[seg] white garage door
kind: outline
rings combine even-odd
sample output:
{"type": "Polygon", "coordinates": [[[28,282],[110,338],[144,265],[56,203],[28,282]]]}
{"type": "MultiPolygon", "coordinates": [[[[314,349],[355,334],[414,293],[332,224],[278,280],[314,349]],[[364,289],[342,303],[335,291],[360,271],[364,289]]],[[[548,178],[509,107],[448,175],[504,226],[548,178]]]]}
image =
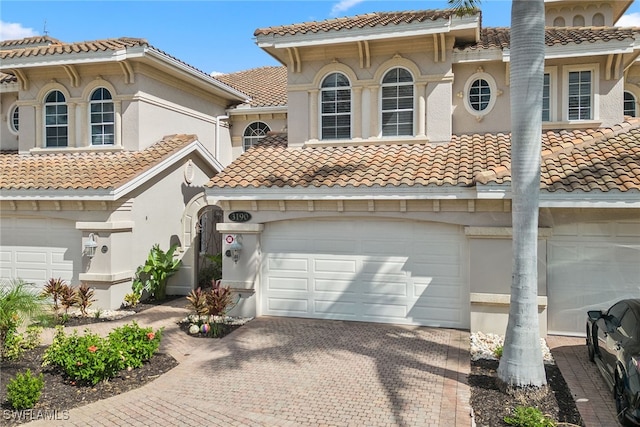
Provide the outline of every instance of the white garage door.
{"type": "Polygon", "coordinates": [[[260,295],[262,315],[305,317],[465,328],[469,328],[469,293],[466,269],[467,249],[461,227],[437,223],[354,219],[350,221],[290,221],[267,224],[262,235],[263,260],[260,295]]]}
{"type": "Polygon", "coordinates": [[[582,223],[556,227],[553,231],[553,236],[548,242],[548,328],[550,333],[585,335],[586,310],[607,308],[617,300],[628,297],[640,298],[640,222],[609,222],[607,223],[582,223]]]}
{"type": "Polygon", "coordinates": [[[82,247],[81,232],[75,229],[75,222],[57,219],[45,218],[4,217],[0,218],[0,278],[5,279],[20,279],[41,286],[50,278],[61,278],[68,281],[77,281],[82,260],[82,247]]]}

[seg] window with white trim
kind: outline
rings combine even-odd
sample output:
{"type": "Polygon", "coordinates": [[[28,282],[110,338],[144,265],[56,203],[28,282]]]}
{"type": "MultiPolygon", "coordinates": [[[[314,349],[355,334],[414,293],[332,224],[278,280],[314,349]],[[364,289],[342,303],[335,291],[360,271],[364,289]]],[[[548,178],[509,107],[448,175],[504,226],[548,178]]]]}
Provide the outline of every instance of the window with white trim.
{"type": "Polygon", "coordinates": [[[567,116],[569,120],[591,120],[594,118],[593,111],[593,72],[589,70],[568,71],[568,105],[567,116]]]}
{"type": "Polygon", "coordinates": [[[8,121],[9,129],[12,133],[17,134],[18,134],[19,130],[19,108],[16,104],[10,108],[8,116],[8,121]]]}
{"type": "Polygon", "coordinates": [[[93,91],[90,98],[90,118],[91,140],[91,145],[113,145],[115,142],[115,121],[114,104],[111,93],[105,88],[100,87],[93,91]]]}
{"type": "Polygon", "coordinates": [[[626,116],[637,117],[637,101],[635,96],[632,92],[628,91],[624,91],[624,115],[626,116]]]}
{"type": "Polygon", "coordinates": [[[44,110],[45,136],[45,147],[66,147],[68,144],[68,109],[64,94],[57,90],[53,90],[45,97],[44,110]]]}
{"type": "Polygon", "coordinates": [[[343,73],[333,73],[324,78],[321,85],[321,139],[349,139],[351,136],[351,86],[348,78],[343,73]]]}
{"type": "Polygon", "coordinates": [[[383,78],[381,87],[382,127],[382,136],[408,136],[413,135],[414,97],[414,90],[413,77],[409,71],[403,68],[394,68],[386,73],[383,78]]]}
{"type": "Polygon", "coordinates": [[[496,102],[496,98],[503,92],[498,89],[495,80],[491,75],[487,73],[480,67],[477,72],[469,77],[466,81],[464,91],[458,95],[464,99],[464,105],[466,110],[480,120],[494,108],[496,102]]]}
{"type": "Polygon", "coordinates": [[[270,130],[269,126],[262,122],[254,122],[245,128],[243,135],[243,148],[245,152],[251,147],[256,144],[259,140],[265,137],[270,130]]]}

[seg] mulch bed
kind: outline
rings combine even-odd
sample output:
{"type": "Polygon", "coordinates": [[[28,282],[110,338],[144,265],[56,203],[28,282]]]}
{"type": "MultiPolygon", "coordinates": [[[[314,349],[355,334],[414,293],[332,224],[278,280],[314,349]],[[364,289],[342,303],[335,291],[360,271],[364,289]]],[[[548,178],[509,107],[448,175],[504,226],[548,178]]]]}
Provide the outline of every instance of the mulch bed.
{"type": "Polygon", "coordinates": [[[13,426],[47,416],[52,417],[54,412],[59,419],[63,419],[70,409],[123,393],[139,387],[153,380],[178,365],[177,361],[168,354],[156,353],[150,360],[141,367],[130,371],[121,371],[117,377],[99,383],[94,386],[78,384],[68,378],[60,371],[50,367],[42,368],[42,358],[47,346],[40,346],[33,350],[26,351],[20,359],[13,361],[2,361],[0,372],[0,400],[3,413],[2,421],[5,426],[13,426]],[[31,411],[16,412],[7,401],[6,394],[6,384],[19,372],[23,372],[29,368],[33,374],[43,373],[45,385],[39,401],[31,411]]]}
{"type": "Polygon", "coordinates": [[[501,392],[496,385],[498,360],[479,359],[481,360],[471,362],[471,369],[469,379],[469,385],[471,389],[471,402],[477,427],[489,427],[509,426],[504,420],[505,416],[512,415],[511,411],[518,406],[531,406],[537,408],[543,413],[561,425],[567,425],[584,426],[572,395],[557,365],[545,364],[545,368],[548,385],[546,389],[526,390],[521,390],[517,397],[501,392]]]}

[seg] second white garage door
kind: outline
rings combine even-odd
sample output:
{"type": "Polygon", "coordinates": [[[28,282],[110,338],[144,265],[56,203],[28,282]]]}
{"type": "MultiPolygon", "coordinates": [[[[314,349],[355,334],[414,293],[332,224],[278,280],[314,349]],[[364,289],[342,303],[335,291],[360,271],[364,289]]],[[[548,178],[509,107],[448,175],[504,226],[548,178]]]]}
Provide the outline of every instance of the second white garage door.
{"type": "Polygon", "coordinates": [[[75,222],[65,220],[49,218],[15,217],[1,217],[0,222],[0,278],[5,280],[20,279],[41,287],[49,278],[61,278],[67,281],[77,281],[81,269],[82,257],[82,247],[81,232],[75,229],[75,222]]]}
{"type": "Polygon", "coordinates": [[[469,328],[469,294],[466,264],[467,254],[466,241],[460,226],[437,223],[406,221],[354,219],[350,221],[329,221],[309,220],[278,222],[267,224],[261,238],[263,254],[260,295],[261,315],[305,317],[464,328],[469,328]]]}

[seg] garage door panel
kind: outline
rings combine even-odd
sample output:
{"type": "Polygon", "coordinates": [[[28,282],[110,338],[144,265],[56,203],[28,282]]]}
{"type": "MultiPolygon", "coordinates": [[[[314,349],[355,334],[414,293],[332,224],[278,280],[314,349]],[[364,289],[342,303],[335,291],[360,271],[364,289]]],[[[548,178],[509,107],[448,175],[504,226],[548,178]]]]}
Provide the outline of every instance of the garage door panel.
{"type": "Polygon", "coordinates": [[[326,272],[356,273],[357,268],[357,260],[326,259],[314,259],[314,271],[319,273],[326,272]]]}
{"type": "Polygon", "coordinates": [[[547,244],[548,290],[548,328],[551,333],[574,334],[584,335],[584,326],[587,309],[604,309],[620,299],[640,296],[640,222],[610,223],[603,224],[576,224],[559,227],[547,244]],[[626,237],[620,237],[621,231],[626,237]],[[633,239],[627,236],[638,236],[633,239]]]}
{"type": "Polygon", "coordinates": [[[346,221],[301,220],[267,224],[261,238],[264,257],[261,270],[262,282],[266,285],[261,293],[261,314],[425,325],[436,324],[440,326],[469,327],[468,284],[462,259],[466,242],[461,227],[435,223],[404,221],[358,219],[346,221]],[[274,289],[274,282],[286,278],[307,278],[309,291],[301,289],[274,289]],[[284,275],[282,258],[299,259],[303,257],[308,260],[309,269],[299,268],[284,275]],[[306,251],[299,250],[301,239],[309,242],[306,251]],[[440,314],[438,310],[455,312],[447,316],[440,314]],[[291,237],[292,245],[286,246],[287,235],[291,237]],[[306,306],[292,301],[307,300],[306,306]]]}
{"type": "Polygon", "coordinates": [[[276,298],[268,298],[268,308],[271,312],[276,313],[293,315],[296,314],[303,315],[307,314],[308,310],[308,301],[304,299],[276,298]]]}
{"type": "Polygon", "coordinates": [[[342,294],[349,294],[356,293],[355,285],[353,281],[343,280],[332,280],[316,279],[314,282],[314,288],[313,288],[315,292],[328,292],[342,294]]]}
{"type": "Polygon", "coordinates": [[[276,274],[279,274],[289,272],[301,272],[305,273],[308,272],[308,258],[291,257],[277,256],[278,255],[268,258],[269,269],[276,274]]]}
{"type": "Polygon", "coordinates": [[[273,291],[308,291],[308,280],[305,278],[292,278],[280,276],[269,278],[268,285],[268,290],[273,291]]]}

